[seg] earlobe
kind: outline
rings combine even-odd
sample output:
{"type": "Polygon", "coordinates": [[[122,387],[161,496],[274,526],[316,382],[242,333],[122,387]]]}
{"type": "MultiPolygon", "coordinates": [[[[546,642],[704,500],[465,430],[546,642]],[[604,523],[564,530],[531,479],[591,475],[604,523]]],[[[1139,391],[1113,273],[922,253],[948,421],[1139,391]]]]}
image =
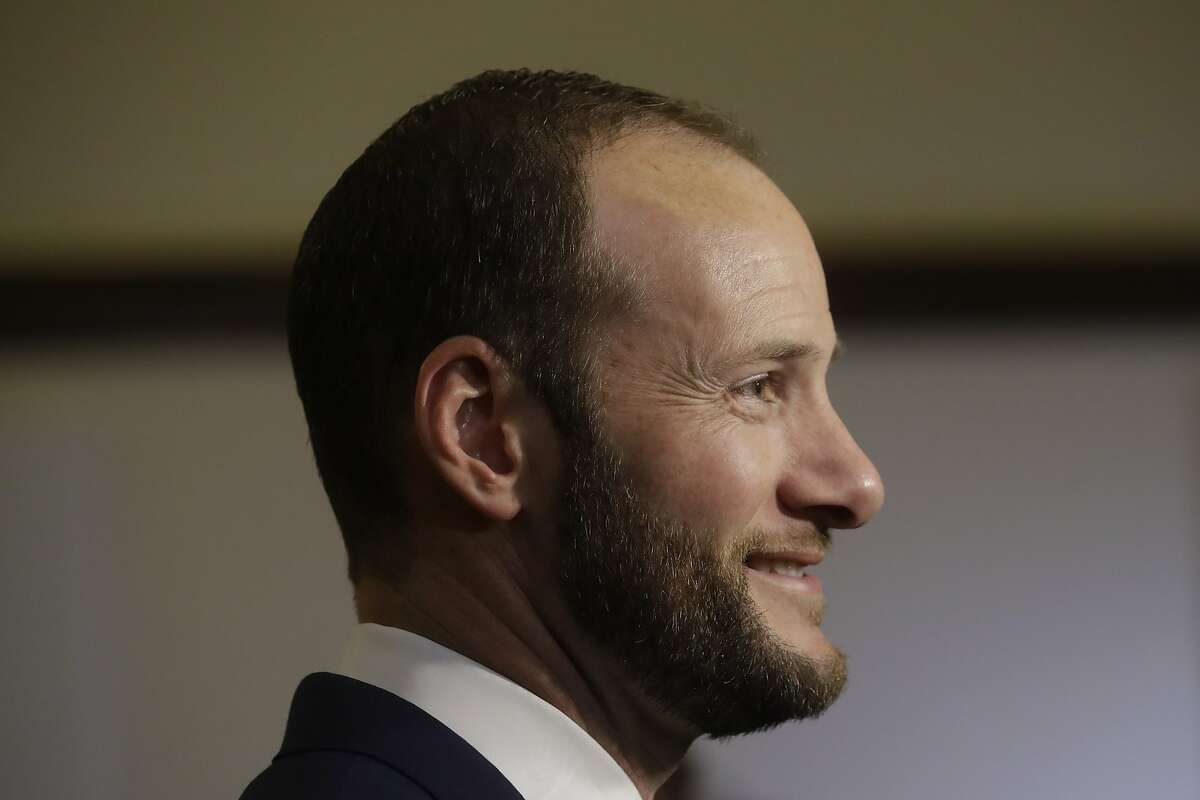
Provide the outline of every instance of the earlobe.
{"type": "Polygon", "coordinates": [[[522,507],[515,488],[522,458],[519,437],[509,418],[512,384],[506,365],[486,343],[475,337],[460,336],[443,341],[426,358],[419,372],[414,400],[414,422],[419,443],[435,468],[452,489],[480,513],[497,520],[513,519],[522,507]]]}

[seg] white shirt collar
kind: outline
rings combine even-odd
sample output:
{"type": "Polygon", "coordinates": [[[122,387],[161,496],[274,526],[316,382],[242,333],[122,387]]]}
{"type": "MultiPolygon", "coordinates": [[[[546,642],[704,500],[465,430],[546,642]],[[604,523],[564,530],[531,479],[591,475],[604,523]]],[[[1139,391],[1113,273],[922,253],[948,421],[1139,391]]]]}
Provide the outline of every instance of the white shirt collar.
{"type": "Polygon", "coordinates": [[[547,800],[566,797],[590,800],[641,800],[630,778],[601,745],[564,713],[510,680],[426,638],[400,629],[368,623],[356,625],[337,672],[384,689],[410,702],[445,724],[494,765],[526,800],[547,800]]]}

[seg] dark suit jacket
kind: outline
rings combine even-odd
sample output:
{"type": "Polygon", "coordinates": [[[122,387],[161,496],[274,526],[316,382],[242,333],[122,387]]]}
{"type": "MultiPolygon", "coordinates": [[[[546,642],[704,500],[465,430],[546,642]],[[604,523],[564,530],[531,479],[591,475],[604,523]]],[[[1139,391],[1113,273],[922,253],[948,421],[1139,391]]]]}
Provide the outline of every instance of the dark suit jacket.
{"type": "Polygon", "coordinates": [[[425,800],[521,800],[521,796],[502,774],[459,736],[420,708],[382,689],[348,677],[327,673],[315,673],[304,678],[295,692],[281,749],[270,765],[246,788],[241,800],[425,800]]]}

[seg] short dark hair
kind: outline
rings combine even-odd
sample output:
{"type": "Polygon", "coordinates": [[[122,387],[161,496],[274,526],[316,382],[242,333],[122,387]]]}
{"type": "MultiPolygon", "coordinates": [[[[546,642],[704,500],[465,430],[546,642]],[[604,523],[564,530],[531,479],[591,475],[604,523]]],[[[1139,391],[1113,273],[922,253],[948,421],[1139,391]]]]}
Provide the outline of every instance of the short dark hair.
{"type": "Polygon", "coordinates": [[[600,314],[620,301],[623,280],[589,245],[589,206],[583,173],[585,157],[629,130],[689,131],[756,161],[757,149],[749,135],[726,117],[696,105],[577,72],[486,71],[411,109],[365,150],[327,193],[306,229],[294,268],[289,300],[288,331],[290,354],[318,468],[346,543],[351,581],[373,571],[406,521],[409,506],[402,490],[406,462],[402,437],[419,367],[430,350],[451,335],[475,335],[488,342],[532,392],[545,402],[555,426],[566,436],[580,421],[589,329],[600,314]]]}

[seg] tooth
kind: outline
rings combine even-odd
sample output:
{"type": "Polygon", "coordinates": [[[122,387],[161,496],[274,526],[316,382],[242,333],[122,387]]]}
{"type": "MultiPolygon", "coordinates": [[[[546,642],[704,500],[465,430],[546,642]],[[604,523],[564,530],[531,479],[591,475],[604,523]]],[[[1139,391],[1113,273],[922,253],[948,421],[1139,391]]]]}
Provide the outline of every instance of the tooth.
{"type": "Polygon", "coordinates": [[[748,561],[748,565],[753,569],[764,572],[798,578],[806,575],[804,565],[786,559],[775,559],[759,556],[755,556],[748,561]]]}
{"type": "Polygon", "coordinates": [[[778,560],[773,560],[767,563],[768,571],[774,573],[792,577],[802,577],[804,573],[803,567],[797,564],[788,561],[778,560]]]}

